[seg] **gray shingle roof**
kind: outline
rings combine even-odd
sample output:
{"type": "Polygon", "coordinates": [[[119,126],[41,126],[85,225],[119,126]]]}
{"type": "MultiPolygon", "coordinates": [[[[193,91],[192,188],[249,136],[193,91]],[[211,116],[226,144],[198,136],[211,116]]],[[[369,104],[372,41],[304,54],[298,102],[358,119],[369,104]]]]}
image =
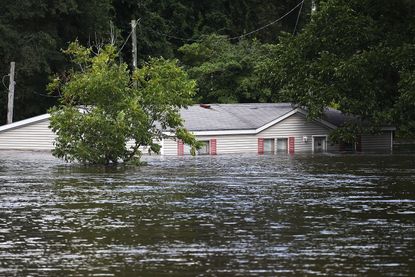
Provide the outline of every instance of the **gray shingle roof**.
{"type": "Polygon", "coordinates": [[[322,114],[322,119],[336,126],[340,126],[344,124],[347,121],[345,120],[350,120],[355,119],[355,117],[349,116],[347,116],[341,112],[335,109],[331,108],[326,108],[323,115],[322,114]]]}
{"type": "Polygon", "coordinates": [[[225,130],[241,130],[256,129],[278,118],[295,109],[290,103],[254,103],[252,104],[209,104],[211,108],[202,107],[199,105],[190,106],[186,109],[181,109],[181,115],[185,122],[185,127],[190,131],[202,131],[225,130]]]}

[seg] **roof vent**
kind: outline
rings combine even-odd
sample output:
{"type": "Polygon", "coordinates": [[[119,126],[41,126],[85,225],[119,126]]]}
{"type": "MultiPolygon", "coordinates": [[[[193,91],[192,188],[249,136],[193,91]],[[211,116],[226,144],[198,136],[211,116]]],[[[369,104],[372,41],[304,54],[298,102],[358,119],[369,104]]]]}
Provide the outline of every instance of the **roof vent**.
{"type": "Polygon", "coordinates": [[[206,109],[210,109],[211,107],[211,105],[207,104],[200,104],[199,106],[206,109]]]}

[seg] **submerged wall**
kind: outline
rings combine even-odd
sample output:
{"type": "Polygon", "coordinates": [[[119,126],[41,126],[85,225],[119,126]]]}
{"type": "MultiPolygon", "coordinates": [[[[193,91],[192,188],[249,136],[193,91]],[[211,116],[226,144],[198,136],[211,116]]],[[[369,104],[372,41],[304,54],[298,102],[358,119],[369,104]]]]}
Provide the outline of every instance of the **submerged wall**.
{"type": "MultiPolygon", "coordinates": [[[[297,113],[270,127],[257,134],[247,135],[231,135],[209,136],[197,136],[197,140],[209,141],[212,139],[216,139],[216,149],[217,154],[244,153],[258,153],[258,139],[294,138],[294,152],[312,152],[313,148],[313,136],[329,136],[330,129],[319,122],[306,120],[304,115],[297,113]],[[308,138],[304,142],[304,137],[308,138]]],[[[172,139],[165,139],[163,144],[165,155],[177,155],[178,151],[178,142],[172,139]]],[[[335,147],[328,142],[327,145],[328,150],[335,147]]]]}
{"type": "Polygon", "coordinates": [[[386,131],[379,134],[370,134],[362,135],[361,138],[361,148],[362,152],[375,151],[392,151],[393,149],[393,136],[392,138],[393,133],[390,131],[386,131]]]}
{"type": "MultiPolygon", "coordinates": [[[[294,153],[313,151],[313,137],[319,136],[321,137],[329,135],[331,129],[319,122],[315,121],[308,121],[301,113],[297,113],[256,134],[251,134],[208,136],[197,136],[197,139],[210,142],[214,154],[249,153],[259,153],[264,140],[273,139],[275,144],[277,138],[285,138],[293,142],[291,146],[294,153]]],[[[49,150],[53,149],[53,143],[56,136],[49,128],[49,118],[31,122],[29,118],[28,124],[18,125],[9,129],[2,126],[4,130],[0,130],[0,149],[31,150],[49,150]]],[[[377,151],[391,151],[393,139],[391,130],[383,133],[375,135],[361,135],[361,150],[364,152],[377,151]]],[[[167,138],[160,142],[162,146],[161,155],[178,155],[180,146],[174,138],[167,138]]],[[[331,152],[341,150],[339,145],[330,143],[327,138],[327,151],[331,152]]],[[[147,154],[149,150],[141,146],[142,154],[147,154]]]]}
{"type": "Polygon", "coordinates": [[[1,131],[0,134],[0,149],[29,150],[49,150],[53,149],[53,142],[55,138],[55,134],[48,128],[49,124],[49,119],[44,119],[44,120],[7,130],[1,131]]]}

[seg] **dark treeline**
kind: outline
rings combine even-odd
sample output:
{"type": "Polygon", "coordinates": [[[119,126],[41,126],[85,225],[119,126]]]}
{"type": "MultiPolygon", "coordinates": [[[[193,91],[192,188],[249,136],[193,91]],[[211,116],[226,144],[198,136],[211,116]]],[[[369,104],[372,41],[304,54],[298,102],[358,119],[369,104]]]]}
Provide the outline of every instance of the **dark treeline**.
{"type": "MultiPolygon", "coordinates": [[[[143,64],[153,55],[179,59],[181,64],[198,83],[197,102],[252,102],[291,101],[308,108],[312,116],[318,116],[324,106],[332,106],[346,112],[355,114],[378,125],[388,123],[397,125],[403,135],[415,134],[415,22],[414,18],[415,8],[412,0],[352,0],[325,0],[315,1],[318,7],[315,13],[311,14],[311,0],[305,0],[301,6],[299,0],[220,0],[202,1],[180,0],[99,0],[3,0],[0,11],[0,78],[8,74],[10,61],[16,61],[15,120],[43,113],[56,102],[55,95],[47,95],[45,89],[50,77],[55,74],[62,76],[71,65],[61,50],[77,39],[81,44],[95,46],[113,41],[119,48],[123,45],[131,30],[130,19],[140,19],[137,30],[138,40],[139,63],[143,64]],[[248,36],[243,35],[275,21],[296,6],[295,10],[278,22],[248,36]]],[[[7,89],[2,85],[0,99],[0,122],[5,123],[7,89]]],[[[131,43],[129,40],[122,49],[120,59],[131,64],[131,43]]]]}
{"type": "MultiPolygon", "coordinates": [[[[117,45],[121,46],[131,30],[130,23],[131,19],[140,19],[138,30],[138,41],[139,59],[142,64],[150,56],[162,56],[166,58],[178,57],[177,48],[190,41],[175,38],[197,39],[205,35],[214,33],[231,36],[236,36],[268,23],[284,13],[297,4],[298,0],[271,1],[267,0],[252,0],[230,1],[219,0],[205,1],[175,0],[119,0],[115,1],[105,0],[3,0],[0,11],[0,78],[8,74],[10,61],[16,61],[16,80],[15,119],[17,120],[45,112],[47,108],[54,104],[56,99],[45,96],[45,88],[51,75],[61,73],[70,65],[61,50],[66,48],[69,43],[77,39],[84,45],[92,45],[110,42],[111,34],[115,36],[117,45]]],[[[296,18],[294,13],[279,24],[274,25],[255,35],[263,42],[273,42],[282,30],[292,31],[296,18]]],[[[2,124],[5,120],[7,89],[2,84],[0,112],[2,124]]],[[[123,49],[122,58],[128,63],[131,59],[131,45],[130,40],[123,49]]]]}

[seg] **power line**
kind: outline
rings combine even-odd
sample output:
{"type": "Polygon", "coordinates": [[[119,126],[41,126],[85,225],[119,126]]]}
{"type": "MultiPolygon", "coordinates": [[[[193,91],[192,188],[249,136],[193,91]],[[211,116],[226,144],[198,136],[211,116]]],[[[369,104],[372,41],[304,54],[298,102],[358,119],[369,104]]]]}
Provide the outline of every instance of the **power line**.
{"type": "Polygon", "coordinates": [[[8,73],[6,76],[5,74],[2,78],[2,83],[4,87],[8,90],[8,85],[7,87],[4,81],[5,78],[10,76],[9,75],[8,73]]]}
{"type": "Polygon", "coordinates": [[[200,37],[196,39],[186,38],[179,37],[175,36],[160,32],[155,30],[150,27],[143,26],[143,28],[148,30],[154,33],[167,37],[178,40],[186,42],[197,42],[202,40],[203,35],[200,37]]]}
{"type": "Polygon", "coordinates": [[[245,34],[238,36],[230,38],[229,39],[229,40],[233,40],[242,38],[250,35],[260,31],[280,21],[289,15],[301,5],[302,6],[304,2],[304,0],[303,0],[285,14],[279,18],[257,29],[249,32],[245,34]]]}
{"type": "MultiPolygon", "coordinates": [[[[244,34],[237,36],[229,38],[227,39],[230,40],[235,40],[240,39],[258,32],[275,24],[282,20],[289,15],[299,7],[301,6],[299,13],[300,15],[305,0],[303,0],[300,2],[289,11],[277,19],[263,26],[244,34]]],[[[149,27],[143,26],[146,29],[163,36],[178,40],[185,42],[197,42],[202,40],[204,35],[203,35],[196,39],[179,37],[160,32],[149,27]]],[[[298,16],[296,24],[295,29],[296,30],[299,18],[299,16],[298,16]]]]}

